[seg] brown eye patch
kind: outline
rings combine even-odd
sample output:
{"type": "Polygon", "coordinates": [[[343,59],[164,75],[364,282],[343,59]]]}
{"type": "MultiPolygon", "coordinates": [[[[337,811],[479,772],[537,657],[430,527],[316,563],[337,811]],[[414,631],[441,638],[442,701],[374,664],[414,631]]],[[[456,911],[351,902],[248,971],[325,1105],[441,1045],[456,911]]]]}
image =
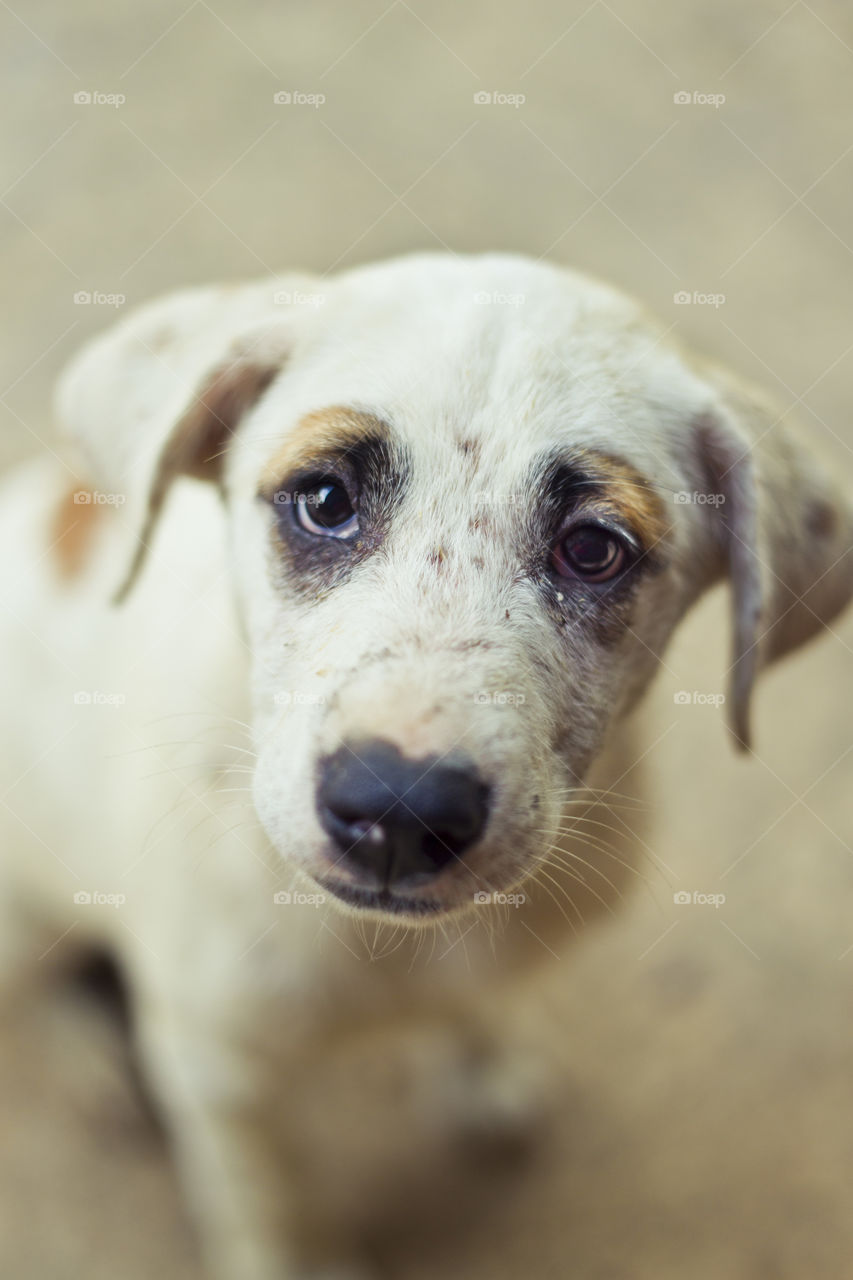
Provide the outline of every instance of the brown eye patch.
{"type": "Polygon", "coordinates": [[[649,481],[625,461],[591,450],[578,450],[542,459],[531,477],[533,519],[528,536],[528,562],[530,574],[545,594],[549,609],[558,626],[589,628],[603,644],[612,644],[622,635],[630,616],[633,598],[641,578],[666,564],[666,536],[670,527],[663,500],[649,481]]]}
{"type": "Polygon", "coordinates": [[[596,519],[615,528],[621,527],[633,539],[642,555],[659,560],[663,555],[666,536],[671,527],[664,502],[650,480],[627,462],[593,450],[577,450],[566,456],[548,459],[539,469],[533,485],[539,496],[541,515],[539,530],[544,538],[560,530],[570,517],[583,510],[594,523],[596,519]]]}
{"type": "Polygon", "coordinates": [[[329,406],[304,415],[264,466],[259,483],[259,496],[271,502],[274,495],[290,478],[299,473],[307,473],[322,465],[324,459],[338,459],[344,463],[350,452],[367,439],[383,440],[391,444],[392,432],[389,424],[375,414],[348,406],[329,406]]]}
{"type": "Polygon", "coordinates": [[[577,525],[600,525],[619,535],[621,531],[640,557],[654,567],[664,562],[666,551],[666,536],[671,527],[663,500],[650,481],[628,463],[593,450],[574,450],[569,453],[542,458],[534,467],[528,483],[533,520],[531,524],[529,552],[533,557],[545,554],[559,537],[566,535],[577,525]]]}
{"type": "Polygon", "coordinates": [[[271,555],[281,586],[305,598],[315,598],[347,579],[358,565],[382,546],[393,514],[405,490],[409,472],[409,460],[384,420],[354,409],[330,409],[307,415],[267,466],[263,475],[258,498],[273,508],[271,555]]]}

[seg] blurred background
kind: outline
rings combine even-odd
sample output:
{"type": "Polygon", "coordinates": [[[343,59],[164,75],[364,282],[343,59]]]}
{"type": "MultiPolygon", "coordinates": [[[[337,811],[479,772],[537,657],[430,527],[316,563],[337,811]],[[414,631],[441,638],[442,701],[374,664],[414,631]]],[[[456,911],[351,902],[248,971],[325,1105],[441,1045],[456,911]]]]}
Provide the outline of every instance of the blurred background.
{"type": "MultiPolygon", "coordinates": [[[[6,299],[0,355],[0,462],[51,446],[50,393],[57,371],[83,338],[156,293],[188,283],[251,277],[295,267],[322,273],[415,248],[518,250],[582,268],[641,296],[677,334],[767,386],[839,470],[853,478],[850,384],[853,379],[853,13],[839,0],[632,0],[316,0],[312,5],[257,0],[76,0],[0,4],[0,261],[6,299]]],[[[627,1280],[839,1280],[853,1255],[849,1190],[853,1177],[853,910],[853,616],[764,678],[756,705],[756,755],[736,758],[715,701],[674,702],[676,690],[715,694],[726,687],[726,598],[719,592],[685,625],[649,700],[647,852],[654,893],[640,893],[554,967],[523,1034],[558,1086],[559,1107],[543,1152],[508,1183],[471,1182],[472,1206],[417,1239],[389,1240],[389,1273],[408,1280],[517,1280],[517,1276],[627,1280]]],[[[139,1104],[116,1028],[84,998],[57,992],[4,1028],[0,1061],[0,1272],[20,1280],[199,1278],[163,1141],[139,1104]]]]}

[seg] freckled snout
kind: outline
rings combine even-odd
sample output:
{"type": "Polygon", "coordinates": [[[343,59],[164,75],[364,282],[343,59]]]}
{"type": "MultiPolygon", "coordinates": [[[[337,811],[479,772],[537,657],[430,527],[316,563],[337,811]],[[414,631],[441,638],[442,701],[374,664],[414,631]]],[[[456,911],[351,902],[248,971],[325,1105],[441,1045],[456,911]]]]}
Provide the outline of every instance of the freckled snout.
{"type": "Polygon", "coordinates": [[[446,758],[435,756],[415,760],[403,756],[392,743],[378,739],[343,746],[321,762],[317,798],[320,821],[341,852],[341,863],[364,887],[381,891],[401,887],[412,889],[432,879],[449,863],[462,857],[484,831],[489,811],[489,790],[469,757],[457,752],[446,758]]]}

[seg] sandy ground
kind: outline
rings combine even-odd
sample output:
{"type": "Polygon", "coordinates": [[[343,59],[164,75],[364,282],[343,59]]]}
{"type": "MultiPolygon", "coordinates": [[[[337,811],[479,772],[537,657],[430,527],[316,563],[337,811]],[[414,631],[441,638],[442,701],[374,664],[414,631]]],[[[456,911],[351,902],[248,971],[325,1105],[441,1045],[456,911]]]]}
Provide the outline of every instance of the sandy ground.
{"type": "MultiPolygon", "coordinates": [[[[0,367],[3,460],[50,445],[49,390],[57,370],[79,341],[114,316],[109,302],[75,303],[75,294],[125,295],[127,307],[178,283],[252,275],[297,264],[320,271],[415,247],[515,248],[587,268],[643,296],[679,333],[769,386],[834,461],[853,476],[850,416],[853,20],[841,2],[706,0],[680,4],[531,0],[524,4],[409,0],[266,4],[35,0],[0,8],[3,149],[0,259],[6,299],[0,367]],[[326,95],[322,105],[274,105],[276,91],[326,95]],[[475,103],[474,93],[525,94],[524,104],[475,103]],[[79,93],[125,95],[122,105],[73,102],[79,93]],[[726,295],[721,306],[693,301],[693,293],[726,295]],[[716,107],[692,94],[726,95],[716,107]]],[[[452,1201],[418,1223],[394,1218],[380,1243],[386,1273],[407,1280],[509,1280],[516,1277],[654,1280],[835,1280],[851,1271],[853,913],[850,702],[853,617],[766,678],[757,702],[757,755],[735,758],[715,707],[674,705],[674,690],[719,691],[727,665],[722,593],[683,628],[649,704],[650,849],[670,870],[557,964],[524,1029],[558,1097],[548,1140],[523,1169],[448,1169],[452,1201]],[[672,890],[726,893],[724,907],[675,907],[672,890]]],[[[114,1026],[88,1001],[57,990],[3,1026],[0,1059],[0,1274],[22,1280],[197,1278],[197,1264],[161,1137],[141,1109],[114,1026]]]]}

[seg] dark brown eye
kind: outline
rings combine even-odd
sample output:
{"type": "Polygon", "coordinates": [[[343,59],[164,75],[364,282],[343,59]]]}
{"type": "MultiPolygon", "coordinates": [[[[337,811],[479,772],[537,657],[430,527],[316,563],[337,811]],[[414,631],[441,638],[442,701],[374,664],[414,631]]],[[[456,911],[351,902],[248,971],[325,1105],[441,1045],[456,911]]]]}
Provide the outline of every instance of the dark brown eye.
{"type": "Polygon", "coordinates": [[[344,539],[353,537],[359,530],[358,518],[349,495],[343,484],[334,479],[323,479],[294,495],[295,517],[301,528],[314,535],[344,539]]]}
{"type": "Polygon", "coordinates": [[[552,567],[563,577],[575,577],[594,583],[608,581],[616,577],[627,566],[628,554],[625,544],[620,537],[605,527],[590,524],[576,527],[565,535],[553,548],[551,560],[552,567]]]}

